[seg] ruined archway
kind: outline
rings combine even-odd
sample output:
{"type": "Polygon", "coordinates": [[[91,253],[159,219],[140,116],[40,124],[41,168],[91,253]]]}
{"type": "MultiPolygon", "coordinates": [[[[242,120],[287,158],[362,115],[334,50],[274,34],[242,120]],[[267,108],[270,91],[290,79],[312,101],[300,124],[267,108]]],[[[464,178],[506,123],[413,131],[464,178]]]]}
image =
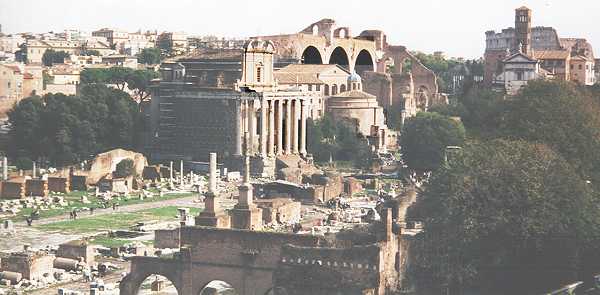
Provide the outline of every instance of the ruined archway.
{"type": "Polygon", "coordinates": [[[176,294],[184,294],[180,267],[181,261],[178,259],[170,259],[155,257],[149,257],[143,256],[141,257],[132,257],[130,273],[123,277],[119,285],[120,295],[136,295],[144,283],[149,278],[151,279],[157,276],[161,276],[167,279],[173,286],[176,290],[176,294]]]}
{"type": "Polygon", "coordinates": [[[329,64],[336,64],[346,69],[349,69],[349,59],[347,54],[345,50],[341,47],[336,47],[333,51],[329,59],[329,64]]]}
{"type": "Polygon", "coordinates": [[[267,295],[287,295],[291,294],[284,288],[282,287],[274,287],[270,289],[264,294],[267,295]]]}
{"type": "Polygon", "coordinates": [[[227,282],[218,280],[214,280],[210,282],[205,286],[203,288],[199,293],[198,295],[239,295],[239,294],[235,288],[227,282]]]}
{"type": "Polygon", "coordinates": [[[363,73],[367,71],[376,71],[375,64],[373,59],[371,55],[367,50],[364,49],[360,51],[360,52],[356,59],[355,66],[355,70],[358,74],[362,76],[363,73]]]}
{"type": "Polygon", "coordinates": [[[416,94],[416,107],[418,111],[427,111],[428,108],[430,103],[430,94],[429,90],[426,86],[422,85],[421,87],[420,85],[416,94]]]}
{"type": "Polygon", "coordinates": [[[321,55],[319,51],[316,47],[312,46],[308,46],[303,52],[302,56],[301,61],[304,64],[323,64],[323,61],[321,55]]]}
{"type": "Polygon", "coordinates": [[[173,282],[166,277],[159,275],[154,274],[150,275],[143,280],[138,289],[136,294],[141,295],[150,294],[171,295],[175,295],[180,294],[176,288],[173,282]]]}

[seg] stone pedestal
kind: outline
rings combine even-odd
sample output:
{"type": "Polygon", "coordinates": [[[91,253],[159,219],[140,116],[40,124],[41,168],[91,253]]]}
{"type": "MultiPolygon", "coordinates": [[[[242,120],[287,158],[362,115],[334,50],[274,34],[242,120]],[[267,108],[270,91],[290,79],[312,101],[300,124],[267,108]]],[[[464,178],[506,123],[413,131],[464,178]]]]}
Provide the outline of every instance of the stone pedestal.
{"type": "Polygon", "coordinates": [[[231,228],[237,229],[250,230],[258,230],[262,229],[262,209],[257,207],[254,203],[253,205],[247,206],[236,205],[231,211],[231,228]]]}
{"type": "Polygon", "coordinates": [[[216,196],[214,193],[208,192],[205,197],[205,208],[195,219],[195,224],[199,226],[215,227],[220,228],[230,228],[230,217],[224,212],[218,209],[218,206],[216,206],[216,196]]]}

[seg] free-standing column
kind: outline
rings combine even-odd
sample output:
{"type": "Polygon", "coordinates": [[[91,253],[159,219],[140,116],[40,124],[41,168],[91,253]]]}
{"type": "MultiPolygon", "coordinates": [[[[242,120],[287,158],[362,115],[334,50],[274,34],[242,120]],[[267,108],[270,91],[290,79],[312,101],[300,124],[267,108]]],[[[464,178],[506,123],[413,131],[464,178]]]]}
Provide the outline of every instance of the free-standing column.
{"type": "Polygon", "coordinates": [[[275,136],[274,138],[275,124],[275,112],[274,107],[275,103],[274,99],[269,102],[269,118],[268,139],[268,155],[273,157],[274,153],[274,148],[275,142],[274,143],[275,136]]]}
{"type": "Polygon", "coordinates": [[[184,164],[182,159],[180,162],[180,186],[183,186],[184,184],[184,164]]]}
{"type": "Polygon", "coordinates": [[[3,180],[6,181],[8,180],[8,170],[7,161],[7,157],[3,157],[2,168],[3,174],[3,180]]]}
{"type": "Polygon", "coordinates": [[[249,137],[248,150],[249,154],[253,154],[254,152],[254,148],[256,129],[256,114],[254,104],[254,100],[251,100],[249,104],[249,112],[250,110],[249,117],[249,137]]]}
{"type": "Polygon", "coordinates": [[[277,100],[277,127],[276,125],[277,133],[277,155],[282,155],[283,153],[283,104],[282,100],[277,100]]]}
{"type": "Polygon", "coordinates": [[[290,99],[286,100],[286,112],[285,116],[286,122],[286,134],[285,149],[285,153],[287,154],[291,154],[291,144],[292,124],[292,110],[291,108],[292,104],[290,99]]]}
{"type": "Polygon", "coordinates": [[[265,98],[263,96],[261,103],[261,124],[260,129],[261,127],[260,142],[260,149],[261,155],[262,157],[266,157],[267,153],[267,124],[268,119],[267,114],[268,104],[265,98]]]}
{"type": "Polygon", "coordinates": [[[243,114],[240,100],[236,100],[236,107],[235,126],[236,130],[235,135],[236,133],[235,146],[235,155],[236,155],[240,156],[242,152],[242,140],[243,134],[242,130],[243,126],[242,118],[243,114]]]}
{"type": "Polygon", "coordinates": [[[209,182],[208,191],[211,193],[216,193],[216,186],[217,180],[216,176],[217,164],[217,154],[215,153],[210,153],[209,168],[209,182]]]}
{"type": "Polygon", "coordinates": [[[298,119],[300,111],[299,110],[299,100],[295,99],[294,101],[293,112],[292,119],[293,117],[293,129],[292,134],[293,152],[294,154],[298,154],[299,150],[298,145],[298,130],[299,128],[298,119]]]}
{"type": "Polygon", "coordinates": [[[306,101],[300,101],[301,105],[301,120],[300,141],[300,153],[305,156],[307,152],[306,147],[306,124],[307,110],[306,101]]]}

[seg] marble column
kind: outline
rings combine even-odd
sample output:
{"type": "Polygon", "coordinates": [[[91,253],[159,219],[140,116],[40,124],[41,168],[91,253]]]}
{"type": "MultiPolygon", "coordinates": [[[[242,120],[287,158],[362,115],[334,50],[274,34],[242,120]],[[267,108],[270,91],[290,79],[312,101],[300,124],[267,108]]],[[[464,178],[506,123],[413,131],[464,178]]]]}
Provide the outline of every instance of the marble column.
{"type": "Polygon", "coordinates": [[[184,163],[182,159],[180,162],[180,186],[183,186],[184,184],[184,163]]]}
{"type": "Polygon", "coordinates": [[[307,154],[306,145],[306,126],[307,110],[306,101],[300,101],[301,105],[301,124],[300,129],[300,152],[303,156],[307,154]]]}
{"type": "Polygon", "coordinates": [[[267,113],[268,105],[267,100],[263,97],[262,101],[261,102],[261,124],[260,128],[261,132],[260,137],[260,152],[262,157],[266,157],[267,155],[267,129],[268,117],[267,113]]]}
{"type": "Polygon", "coordinates": [[[277,127],[276,125],[277,133],[277,155],[282,155],[283,153],[283,104],[282,100],[277,100],[277,127]]]}
{"type": "Polygon", "coordinates": [[[236,136],[235,141],[235,155],[240,156],[241,156],[242,150],[242,138],[243,134],[242,130],[243,126],[242,118],[243,114],[240,99],[235,102],[236,111],[235,122],[235,131],[236,136]]]}
{"type": "Polygon", "coordinates": [[[217,163],[217,154],[215,153],[210,153],[209,170],[209,181],[208,192],[213,193],[217,192],[216,191],[217,175],[216,177],[217,163]]]}
{"type": "Polygon", "coordinates": [[[6,181],[8,180],[8,170],[7,161],[7,157],[3,157],[2,167],[3,171],[2,169],[3,180],[6,181]]]}
{"type": "Polygon", "coordinates": [[[286,105],[286,116],[285,114],[286,122],[286,131],[285,150],[285,154],[291,154],[291,144],[292,124],[292,104],[290,99],[289,99],[285,101],[286,105]]]}
{"type": "Polygon", "coordinates": [[[275,111],[274,107],[275,101],[271,100],[269,104],[269,110],[268,141],[268,155],[270,156],[274,156],[274,148],[275,144],[274,139],[275,139],[274,135],[275,127],[275,111]]]}
{"type": "Polygon", "coordinates": [[[293,117],[293,129],[292,133],[293,153],[298,155],[299,151],[298,144],[299,144],[298,139],[299,123],[298,125],[299,113],[300,113],[299,108],[299,101],[298,99],[294,99],[293,112],[292,119],[293,117]]]}
{"type": "Polygon", "coordinates": [[[254,147],[256,131],[256,112],[255,107],[254,100],[250,100],[249,128],[249,143],[248,150],[249,154],[253,154],[254,152],[254,147]]]}
{"type": "Polygon", "coordinates": [[[174,169],[173,165],[173,161],[170,161],[170,182],[172,185],[173,181],[173,176],[174,172],[173,169],[174,169]]]}

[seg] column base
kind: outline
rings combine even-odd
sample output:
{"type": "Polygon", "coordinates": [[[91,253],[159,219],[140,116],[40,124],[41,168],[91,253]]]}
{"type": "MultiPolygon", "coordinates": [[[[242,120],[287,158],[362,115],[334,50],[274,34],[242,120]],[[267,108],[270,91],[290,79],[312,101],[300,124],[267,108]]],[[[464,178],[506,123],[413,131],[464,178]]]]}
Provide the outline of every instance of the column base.
{"type": "Polygon", "coordinates": [[[231,228],[235,229],[250,230],[258,230],[262,229],[262,209],[257,207],[257,206],[253,204],[249,206],[236,205],[231,211],[231,228]]]}

